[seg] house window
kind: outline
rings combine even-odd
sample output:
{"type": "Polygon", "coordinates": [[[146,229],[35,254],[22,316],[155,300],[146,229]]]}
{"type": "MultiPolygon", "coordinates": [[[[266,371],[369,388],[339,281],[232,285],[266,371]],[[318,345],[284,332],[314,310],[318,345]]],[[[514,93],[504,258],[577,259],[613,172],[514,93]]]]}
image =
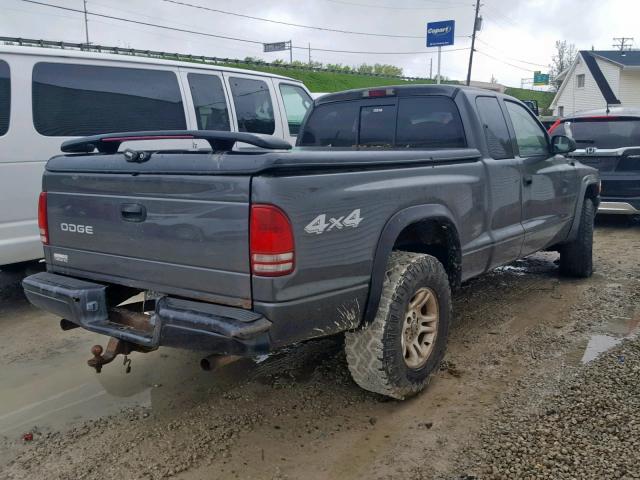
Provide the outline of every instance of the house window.
{"type": "Polygon", "coordinates": [[[577,88],[583,88],[585,85],[585,74],[580,74],[576,76],[577,84],[577,88]]]}
{"type": "Polygon", "coordinates": [[[564,106],[559,106],[558,109],[558,116],[563,117],[564,115],[564,106]]]}

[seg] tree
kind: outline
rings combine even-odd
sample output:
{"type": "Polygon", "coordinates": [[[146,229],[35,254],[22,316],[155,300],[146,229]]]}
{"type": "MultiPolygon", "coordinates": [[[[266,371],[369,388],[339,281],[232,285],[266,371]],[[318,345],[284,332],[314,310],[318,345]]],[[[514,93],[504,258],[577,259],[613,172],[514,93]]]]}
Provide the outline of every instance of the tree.
{"type": "Polygon", "coordinates": [[[568,44],[566,40],[559,40],[555,42],[556,53],[552,57],[552,61],[550,65],[550,74],[553,79],[552,84],[553,89],[557,91],[559,88],[562,82],[555,80],[558,75],[572,65],[577,55],[577,50],[574,44],[568,44]]]}

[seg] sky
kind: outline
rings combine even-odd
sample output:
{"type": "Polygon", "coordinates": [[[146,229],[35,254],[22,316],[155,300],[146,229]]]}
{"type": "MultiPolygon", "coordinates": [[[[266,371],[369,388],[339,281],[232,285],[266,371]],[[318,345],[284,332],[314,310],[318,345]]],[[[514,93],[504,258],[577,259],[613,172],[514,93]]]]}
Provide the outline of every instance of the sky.
{"type": "MultiPolygon", "coordinates": [[[[293,60],[307,61],[311,44],[311,60],[327,63],[358,64],[387,63],[402,67],[406,76],[428,77],[432,59],[434,76],[437,68],[437,48],[426,48],[425,36],[427,22],[453,19],[456,23],[455,46],[443,48],[441,69],[442,75],[455,80],[466,79],[474,11],[474,0],[233,0],[177,0],[184,3],[283,22],[331,29],[390,36],[389,37],[342,33],[283,25],[210,11],[164,0],[87,0],[87,11],[183,29],[262,42],[292,41],[293,49],[293,60]],[[338,50],[369,53],[327,52],[313,49],[338,50]]],[[[635,46],[640,47],[640,34],[637,30],[637,20],[640,16],[640,0],[482,0],[480,11],[483,21],[482,30],[478,33],[472,73],[472,80],[488,81],[493,77],[504,85],[520,87],[523,79],[531,79],[535,70],[548,71],[556,40],[565,40],[580,49],[612,49],[613,37],[637,37],[635,46]]],[[[234,58],[259,57],[266,61],[289,60],[289,52],[263,53],[261,45],[145,26],[89,15],[89,40],[96,44],[234,58]]],[[[84,18],[82,14],[18,0],[1,0],[0,35],[73,42],[85,42],[84,18]]],[[[41,2],[76,9],[83,9],[83,0],[37,0],[41,2]]]]}

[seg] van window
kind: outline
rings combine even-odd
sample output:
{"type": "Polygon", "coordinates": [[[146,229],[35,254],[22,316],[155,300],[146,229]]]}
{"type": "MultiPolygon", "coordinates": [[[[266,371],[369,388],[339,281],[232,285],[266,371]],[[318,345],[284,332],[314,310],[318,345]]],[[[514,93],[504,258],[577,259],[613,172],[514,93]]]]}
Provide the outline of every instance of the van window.
{"type": "Polygon", "coordinates": [[[8,130],[10,117],[10,100],[11,96],[10,79],[10,71],[9,66],[5,61],[0,61],[0,136],[6,134],[8,130]]]}
{"type": "Polygon", "coordinates": [[[289,133],[292,135],[297,135],[299,131],[302,121],[312,103],[312,99],[302,87],[286,84],[280,84],[280,90],[285,108],[289,129],[289,133]]]}
{"type": "Polygon", "coordinates": [[[466,140],[460,115],[454,102],[450,98],[434,96],[417,97],[399,98],[396,139],[396,145],[400,147],[443,148],[466,148],[466,140]]]}
{"type": "Polygon", "coordinates": [[[502,159],[513,158],[513,147],[504,116],[498,102],[497,98],[493,97],[476,97],[476,104],[483,126],[490,156],[494,159],[502,159]]]}
{"type": "Polygon", "coordinates": [[[273,134],[275,130],[275,125],[274,112],[270,93],[267,85],[264,81],[253,79],[232,77],[229,79],[236,113],[239,131],[244,132],[267,134],[273,134]]]}
{"type": "Polygon", "coordinates": [[[299,141],[299,146],[317,146],[350,147],[356,145],[357,124],[360,108],[357,102],[339,102],[322,104],[314,108],[306,122],[302,137],[299,141]]]}
{"type": "Polygon", "coordinates": [[[188,79],[197,120],[197,125],[199,130],[217,130],[230,131],[230,126],[229,117],[224,90],[220,78],[214,75],[188,73],[188,79]]]}
{"type": "Polygon", "coordinates": [[[55,63],[37,63],[33,70],[33,112],[34,126],[40,134],[48,136],[79,136],[126,131],[187,129],[181,95],[176,75],[170,71],[55,63]]]}

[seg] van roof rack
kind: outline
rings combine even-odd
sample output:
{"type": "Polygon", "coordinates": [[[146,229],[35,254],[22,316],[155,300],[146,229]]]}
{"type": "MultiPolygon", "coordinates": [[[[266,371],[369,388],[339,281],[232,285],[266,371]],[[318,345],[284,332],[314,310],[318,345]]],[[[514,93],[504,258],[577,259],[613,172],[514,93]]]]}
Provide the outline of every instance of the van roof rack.
{"type": "Polygon", "coordinates": [[[214,152],[230,151],[237,142],[241,142],[265,149],[287,150],[292,148],[291,144],[282,139],[271,136],[262,136],[250,133],[238,132],[195,130],[168,130],[164,131],[146,131],[111,133],[85,137],[64,141],[61,146],[62,153],[91,153],[97,150],[101,153],[116,153],[123,142],[149,140],[178,139],[202,139],[208,142],[214,152]]]}

